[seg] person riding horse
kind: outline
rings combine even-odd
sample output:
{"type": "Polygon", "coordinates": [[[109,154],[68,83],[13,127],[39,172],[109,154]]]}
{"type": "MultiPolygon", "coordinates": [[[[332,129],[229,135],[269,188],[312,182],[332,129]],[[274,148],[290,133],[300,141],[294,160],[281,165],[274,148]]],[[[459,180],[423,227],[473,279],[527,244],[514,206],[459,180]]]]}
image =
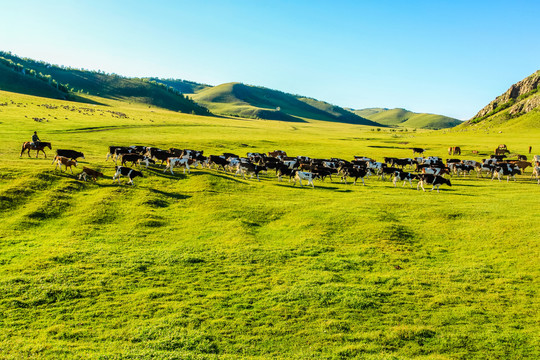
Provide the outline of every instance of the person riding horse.
{"type": "Polygon", "coordinates": [[[38,136],[36,131],[34,131],[34,134],[32,136],[32,143],[31,141],[32,146],[37,147],[40,145],[40,140],[38,136]]]}

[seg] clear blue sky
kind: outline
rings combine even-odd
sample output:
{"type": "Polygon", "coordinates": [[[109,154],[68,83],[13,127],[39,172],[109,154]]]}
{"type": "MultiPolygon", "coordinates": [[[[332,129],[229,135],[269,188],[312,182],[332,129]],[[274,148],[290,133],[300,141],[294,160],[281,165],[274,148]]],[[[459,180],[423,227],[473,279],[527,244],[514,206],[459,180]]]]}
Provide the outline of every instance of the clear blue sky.
{"type": "Polygon", "coordinates": [[[540,69],[540,0],[488,1],[412,1],[326,1],[236,0],[188,1],[38,0],[16,0],[1,5],[0,49],[22,56],[57,64],[116,73],[127,76],[153,76],[177,78],[214,85],[236,81],[316,98],[344,107],[400,107],[419,112],[438,113],[466,120],[512,84],[540,69]]]}

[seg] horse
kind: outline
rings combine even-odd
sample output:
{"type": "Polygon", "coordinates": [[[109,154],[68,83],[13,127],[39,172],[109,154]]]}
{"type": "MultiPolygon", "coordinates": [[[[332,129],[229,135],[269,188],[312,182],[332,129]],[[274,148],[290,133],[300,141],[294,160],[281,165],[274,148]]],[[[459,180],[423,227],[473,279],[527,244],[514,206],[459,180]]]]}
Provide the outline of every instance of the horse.
{"type": "Polygon", "coordinates": [[[461,155],[461,151],[460,147],[456,146],[454,147],[449,147],[448,152],[449,155],[461,155]]]}
{"type": "Polygon", "coordinates": [[[37,146],[31,142],[25,142],[23,143],[20,155],[20,158],[24,152],[28,150],[28,157],[30,157],[30,150],[36,150],[36,158],[37,158],[40,151],[44,153],[45,158],[46,158],[46,154],[44,150],[45,146],[52,150],[51,143],[49,142],[42,142],[40,141],[37,146]]]}

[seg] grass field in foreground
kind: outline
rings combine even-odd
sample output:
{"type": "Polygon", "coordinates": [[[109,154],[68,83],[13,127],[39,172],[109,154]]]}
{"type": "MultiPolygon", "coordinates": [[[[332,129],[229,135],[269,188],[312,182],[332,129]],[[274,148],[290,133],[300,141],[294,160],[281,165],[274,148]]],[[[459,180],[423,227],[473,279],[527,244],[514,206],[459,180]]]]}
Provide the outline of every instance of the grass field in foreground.
{"type": "Polygon", "coordinates": [[[350,158],[354,155],[403,157],[412,155],[410,147],[425,147],[428,155],[444,155],[448,146],[460,145],[466,158],[479,159],[503,142],[515,153],[524,153],[530,144],[537,148],[538,131],[492,132],[406,132],[374,131],[366,127],[320,122],[294,123],[197,117],[131,104],[110,102],[111,107],[89,106],[0,92],[0,129],[4,139],[0,151],[0,353],[1,359],[58,358],[110,359],[348,359],[534,359],[540,357],[538,210],[539,185],[529,179],[530,169],[514,183],[454,177],[451,188],[442,188],[440,193],[425,193],[370,178],[365,187],[341,184],[336,180],[316,183],[315,190],[278,182],[270,172],[258,182],[211,170],[194,169],[190,175],[165,175],[158,166],[143,171],[145,178],[137,178],[135,187],[112,183],[114,163],[104,161],[108,145],[146,145],[202,149],[208,154],[282,149],[293,155],[350,158]],[[81,149],[87,158],[78,165],[102,169],[107,177],[95,183],[81,183],[69,174],[54,171],[50,149],[46,160],[19,156],[21,142],[28,140],[34,130],[55,148],[81,149]]]}

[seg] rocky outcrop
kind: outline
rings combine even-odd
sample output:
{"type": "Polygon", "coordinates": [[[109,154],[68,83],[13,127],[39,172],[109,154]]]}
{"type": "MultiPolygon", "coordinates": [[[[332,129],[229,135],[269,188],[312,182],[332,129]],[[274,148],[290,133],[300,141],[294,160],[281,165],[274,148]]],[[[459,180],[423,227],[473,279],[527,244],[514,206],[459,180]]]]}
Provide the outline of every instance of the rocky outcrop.
{"type": "MultiPolygon", "coordinates": [[[[513,101],[515,102],[520,96],[524,96],[538,88],[540,83],[540,69],[533,74],[519,82],[513,85],[503,94],[499,96],[476,114],[471,120],[481,118],[491,113],[499,107],[506,105],[509,107],[513,105],[513,101]]],[[[524,101],[524,102],[512,107],[511,114],[514,115],[528,112],[538,106],[538,100],[533,101],[524,101]]]]}

